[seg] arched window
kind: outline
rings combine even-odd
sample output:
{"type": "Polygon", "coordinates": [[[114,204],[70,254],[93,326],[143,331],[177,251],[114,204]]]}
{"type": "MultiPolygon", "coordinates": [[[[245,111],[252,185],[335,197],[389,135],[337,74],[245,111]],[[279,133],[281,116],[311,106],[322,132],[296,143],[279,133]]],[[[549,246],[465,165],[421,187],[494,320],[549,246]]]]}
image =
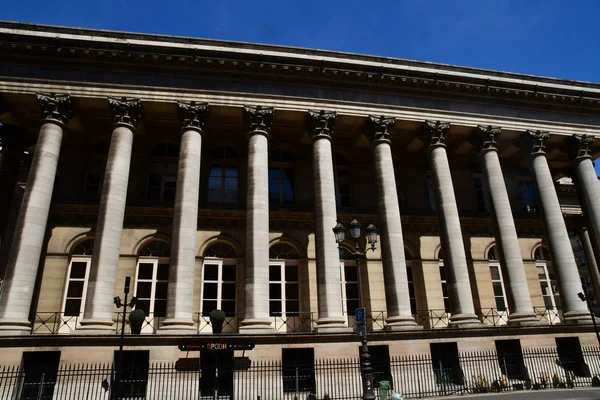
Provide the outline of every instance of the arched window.
{"type": "Polygon", "coordinates": [[[336,203],[338,207],[348,207],[352,206],[351,185],[351,180],[348,160],[344,155],[338,152],[334,152],[333,157],[335,178],[336,198],[336,203]]]}
{"type": "Polygon", "coordinates": [[[239,172],[237,162],[239,157],[237,153],[233,148],[226,146],[222,146],[213,150],[212,155],[212,162],[210,170],[208,189],[208,203],[217,204],[233,204],[238,202],[238,178],[239,172]]]}
{"type": "Polygon", "coordinates": [[[344,311],[348,316],[349,319],[354,319],[355,311],[360,306],[360,282],[359,284],[360,274],[356,262],[356,258],[348,248],[344,247],[340,247],[339,252],[340,264],[341,272],[340,270],[342,288],[342,296],[344,311]]]}
{"type": "Polygon", "coordinates": [[[444,265],[442,248],[438,253],[440,280],[442,289],[442,293],[444,305],[444,311],[449,314],[451,311],[450,301],[448,293],[446,274],[444,265]]]}
{"type": "Polygon", "coordinates": [[[554,271],[549,250],[545,247],[540,246],[535,251],[534,255],[536,262],[536,267],[540,284],[545,307],[550,310],[555,310],[557,305],[561,304],[554,271]]]}
{"type": "MultiPolygon", "coordinates": [[[[94,243],[93,239],[89,238],[82,241],[73,247],[67,273],[67,281],[63,298],[63,311],[65,317],[74,317],[81,316],[84,310],[91,259],[94,243]]],[[[75,329],[74,325],[71,329],[75,329]]]]}
{"type": "Polygon", "coordinates": [[[211,311],[218,309],[224,311],[227,317],[235,317],[236,313],[237,269],[237,261],[235,249],[229,244],[225,242],[217,242],[210,245],[204,252],[203,270],[202,273],[203,281],[201,295],[201,312],[203,317],[208,317],[211,311]]]}
{"type": "Polygon", "coordinates": [[[137,297],[136,309],[143,309],[150,318],[157,317],[164,317],[166,313],[169,272],[170,244],[163,240],[155,239],[144,244],[138,252],[138,259],[136,277],[136,289],[133,295],[137,297]]]}
{"type": "Polygon", "coordinates": [[[502,315],[508,311],[506,293],[504,284],[502,271],[498,257],[496,245],[493,245],[488,251],[489,266],[496,307],[497,312],[502,315]]]}
{"type": "Polygon", "coordinates": [[[100,140],[92,146],[92,153],[89,158],[89,163],[85,171],[83,186],[83,196],[86,201],[96,201],[100,200],[103,183],[105,166],[110,144],[108,140],[100,140]]]}
{"type": "Polygon", "coordinates": [[[270,246],[269,256],[270,260],[269,271],[269,310],[270,316],[282,317],[283,319],[293,316],[298,316],[300,311],[300,300],[299,277],[298,261],[299,257],[298,251],[293,247],[286,243],[278,243],[270,246]]]}
{"type": "Polygon", "coordinates": [[[407,279],[408,283],[409,295],[411,310],[411,314],[416,315],[417,313],[417,306],[415,288],[413,270],[413,258],[412,254],[409,250],[405,248],[405,253],[407,273],[407,279]]]}
{"type": "Polygon", "coordinates": [[[173,202],[175,197],[177,173],[177,167],[179,152],[178,148],[175,144],[169,143],[161,143],[153,148],[152,153],[152,161],[148,175],[147,188],[147,200],[158,202],[173,202]]]}
{"type": "Polygon", "coordinates": [[[289,151],[282,149],[277,149],[269,153],[269,200],[271,205],[293,205],[295,202],[295,178],[294,165],[295,159],[293,154],[289,151]]]}

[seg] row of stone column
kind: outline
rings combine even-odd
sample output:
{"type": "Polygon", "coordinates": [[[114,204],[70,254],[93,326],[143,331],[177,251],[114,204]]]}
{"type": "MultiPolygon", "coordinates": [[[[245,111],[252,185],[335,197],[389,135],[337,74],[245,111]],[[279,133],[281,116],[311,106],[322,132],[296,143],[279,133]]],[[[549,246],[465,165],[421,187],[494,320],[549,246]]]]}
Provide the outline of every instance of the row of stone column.
{"type": "MultiPolygon", "coordinates": [[[[6,282],[0,300],[0,334],[29,333],[28,317],[46,226],[63,131],[71,113],[70,96],[38,95],[42,111],[42,124],[10,255],[6,282]]],[[[133,138],[142,107],[139,99],[108,99],[113,121],[113,129],[100,205],[84,315],[79,331],[83,333],[102,333],[113,329],[113,302],[124,216],[133,138]]],[[[173,251],[170,271],[167,316],[160,331],[166,333],[193,332],[193,283],[197,221],[202,133],[209,109],[208,103],[179,103],[182,122],[180,154],[173,222],[173,251]]],[[[245,316],[240,328],[241,333],[259,333],[272,331],[269,313],[268,275],[269,202],[268,195],[268,140],[273,118],[273,107],[244,107],[244,115],[248,131],[248,187],[247,194],[245,316]]],[[[339,254],[332,229],[336,219],[336,204],[331,143],[334,136],[336,113],[327,111],[308,111],[308,125],[313,144],[313,164],[315,187],[316,258],[319,313],[317,330],[327,332],[346,330],[339,277],[339,254]]],[[[390,139],[396,119],[383,116],[370,116],[367,120],[366,131],[372,143],[377,184],[386,297],[389,329],[411,329],[417,326],[411,314],[400,213],[396,189],[390,139]]],[[[438,121],[426,121],[421,139],[427,144],[439,214],[440,234],[452,307],[450,324],[466,326],[480,323],[475,313],[459,218],[445,145],[450,124],[438,121]]],[[[511,324],[532,324],[535,320],[511,209],[497,152],[496,139],[502,130],[497,127],[479,127],[477,136],[480,140],[483,169],[496,229],[496,237],[509,292],[511,324]]],[[[557,271],[566,308],[565,320],[576,321],[589,319],[585,305],[577,297],[580,287],[578,274],[564,221],[544,151],[544,142],[549,135],[542,132],[527,132],[524,137],[531,150],[532,169],[539,192],[555,267],[557,271]]],[[[594,242],[600,237],[600,204],[597,199],[600,190],[590,158],[591,138],[576,136],[569,142],[578,150],[573,153],[576,181],[582,194],[584,211],[592,222],[594,242]]]]}

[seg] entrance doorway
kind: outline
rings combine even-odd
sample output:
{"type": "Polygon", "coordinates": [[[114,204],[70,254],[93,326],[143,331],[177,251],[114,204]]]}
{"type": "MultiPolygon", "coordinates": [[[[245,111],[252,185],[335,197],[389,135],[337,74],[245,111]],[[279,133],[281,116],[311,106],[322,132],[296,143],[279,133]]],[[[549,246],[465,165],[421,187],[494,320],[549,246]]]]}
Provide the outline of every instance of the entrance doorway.
{"type": "Polygon", "coordinates": [[[234,400],[233,392],[233,369],[234,351],[227,352],[202,352],[200,355],[200,396],[213,399],[216,391],[219,400],[234,400]]]}

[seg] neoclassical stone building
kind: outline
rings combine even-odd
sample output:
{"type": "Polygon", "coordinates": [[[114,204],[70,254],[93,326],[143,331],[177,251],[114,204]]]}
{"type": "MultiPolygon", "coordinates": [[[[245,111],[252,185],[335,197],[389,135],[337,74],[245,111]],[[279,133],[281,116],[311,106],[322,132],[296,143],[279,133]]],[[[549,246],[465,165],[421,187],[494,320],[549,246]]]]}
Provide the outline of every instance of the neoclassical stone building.
{"type": "MultiPolygon", "coordinates": [[[[126,336],[126,350],[149,350],[150,360],[177,360],[180,346],[214,341],[208,315],[217,308],[227,313],[221,341],[256,344],[245,356],[253,360],[282,359],[282,349],[312,349],[315,359],[358,355],[354,313],[361,297],[366,308],[370,342],[392,355],[430,352],[430,343],[453,343],[461,350],[492,349],[496,340],[517,339],[522,347],[556,346],[555,338],[577,338],[582,346],[596,343],[586,303],[578,299],[584,282],[591,297],[600,280],[594,255],[600,250],[600,189],[592,161],[598,154],[600,131],[600,85],[379,57],[263,45],[42,26],[0,22],[1,217],[3,282],[0,297],[1,363],[20,363],[24,352],[60,351],[61,362],[93,361],[110,362],[117,344],[120,318],[112,298],[123,295],[125,276],[131,277],[131,293],[148,316],[139,337],[126,336]],[[337,219],[348,229],[351,219],[378,227],[377,247],[358,263],[350,254],[358,248],[351,238],[338,246],[333,230],[337,219]]],[[[368,247],[361,237],[358,251],[368,247]]]]}

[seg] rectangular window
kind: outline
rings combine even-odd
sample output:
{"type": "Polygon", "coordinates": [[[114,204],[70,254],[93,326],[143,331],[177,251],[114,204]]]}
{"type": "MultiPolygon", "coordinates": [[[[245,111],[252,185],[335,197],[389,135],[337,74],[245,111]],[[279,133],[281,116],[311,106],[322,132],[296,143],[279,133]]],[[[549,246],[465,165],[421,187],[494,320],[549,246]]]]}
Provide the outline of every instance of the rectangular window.
{"type": "Polygon", "coordinates": [[[282,367],[283,389],[284,393],[294,393],[299,392],[312,393],[316,393],[315,388],[314,348],[294,348],[292,349],[282,349],[282,367]]]}
{"type": "Polygon", "coordinates": [[[38,352],[23,352],[23,369],[22,386],[19,397],[20,400],[41,399],[52,399],[57,378],[60,359],[60,351],[40,351],[38,352]]]}
{"type": "Polygon", "coordinates": [[[433,183],[433,179],[432,175],[428,173],[426,176],[427,182],[428,193],[430,209],[433,211],[436,211],[436,205],[434,188],[433,183]]]}
{"type": "Polygon", "coordinates": [[[499,263],[491,263],[490,267],[490,273],[492,282],[493,290],[496,306],[497,312],[505,312],[507,309],[506,303],[507,304],[502,276],[502,272],[499,263]]]}
{"type": "Polygon", "coordinates": [[[579,339],[578,337],[564,337],[562,338],[555,338],[561,367],[562,367],[567,371],[572,371],[576,376],[583,377],[591,377],[589,368],[586,364],[583,355],[579,339]]]}
{"type": "Polygon", "coordinates": [[[296,263],[287,260],[279,262],[271,261],[269,268],[269,304],[270,316],[277,316],[286,317],[299,315],[299,286],[298,267],[296,263]]]}
{"type": "Polygon", "coordinates": [[[236,167],[212,166],[210,170],[208,189],[208,203],[228,204],[237,203],[238,197],[238,170],[236,167]]]}
{"type": "Polygon", "coordinates": [[[488,212],[487,200],[486,199],[483,182],[481,176],[474,176],[473,180],[475,189],[475,194],[478,210],[481,212],[488,212]]]}
{"type": "Polygon", "coordinates": [[[87,289],[87,285],[89,270],[89,266],[91,261],[91,257],[79,257],[73,256],[68,271],[68,279],[64,299],[64,306],[63,308],[65,317],[76,317],[81,315],[83,311],[84,299],[87,289]]]}
{"type": "Polygon", "coordinates": [[[459,385],[463,385],[463,375],[460,366],[457,344],[456,342],[451,342],[449,343],[430,343],[430,350],[433,370],[436,378],[436,382],[438,385],[442,385],[451,383],[459,385]]]}
{"type": "Polygon", "coordinates": [[[538,274],[538,278],[540,282],[541,290],[545,306],[548,309],[554,310],[557,304],[560,305],[560,301],[559,296],[555,289],[556,283],[552,267],[548,262],[539,262],[536,266],[538,274]]]}
{"type": "Polygon", "coordinates": [[[531,180],[527,179],[520,179],[519,182],[519,191],[521,202],[522,207],[524,211],[530,214],[537,214],[538,210],[538,205],[536,193],[534,184],[531,180]]]}
{"type": "Polygon", "coordinates": [[[293,168],[288,168],[283,167],[279,168],[269,168],[269,199],[272,204],[289,205],[294,204],[295,198],[295,177],[293,168]]]}
{"type": "Polygon", "coordinates": [[[525,366],[521,349],[520,340],[517,339],[513,340],[496,340],[495,343],[499,366],[503,374],[510,379],[525,379],[525,366]]]}
{"type": "Polygon", "coordinates": [[[343,301],[347,315],[352,316],[354,315],[355,311],[359,306],[359,295],[358,268],[354,262],[346,260],[341,263],[342,296],[344,301],[343,301]]]}
{"type": "Polygon", "coordinates": [[[176,163],[153,163],[150,167],[150,171],[148,176],[147,191],[147,199],[154,201],[174,201],[176,189],[177,169],[178,167],[176,163]]]}
{"type": "Polygon", "coordinates": [[[166,317],[166,307],[168,291],[169,265],[168,260],[154,259],[147,259],[141,258],[138,262],[137,272],[136,289],[134,294],[137,298],[136,309],[141,309],[145,311],[147,316],[154,317],[166,317]]]}
{"type": "Polygon", "coordinates": [[[412,265],[410,261],[407,261],[407,275],[409,294],[410,303],[411,309],[411,313],[414,315],[418,314],[417,313],[417,309],[415,289],[414,282],[412,265]]]}
{"type": "MultiPolygon", "coordinates": [[[[120,375],[119,397],[126,398],[132,398],[141,399],[146,398],[146,390],[148,383],[149,361],[149,351],[123,351],[123,358],[122,371],[120,375]]],[[[119,359],[119,351],[114,351],[114,358],[115,366],[119,359]]]]}
{"type": "Polygon", "coordinates": [[[203,267],[202,309],[202,315],[208,317],[213,310],[220,309],[225,312],[227,317],[234,317],[236,312],[236,297],[237,269],[235,261],[221,260],[205,260],[203,267]]]}
{"type": "Polygon", "coordinates": [[[337,206],[340,207],[348,207],[352,206],[351,190],[350,179],[350,170],[336,168],[335,175],[336,198],[337,206]]]}
{"type": "Polygon", "coordinates": [[[445,274],[445,269],[444,265],[440,262],[439,268],[443,299],[445,312],[449,314],[451,310],[450,307],[450,303],[447,286],[447,282],[445,274]]]}

